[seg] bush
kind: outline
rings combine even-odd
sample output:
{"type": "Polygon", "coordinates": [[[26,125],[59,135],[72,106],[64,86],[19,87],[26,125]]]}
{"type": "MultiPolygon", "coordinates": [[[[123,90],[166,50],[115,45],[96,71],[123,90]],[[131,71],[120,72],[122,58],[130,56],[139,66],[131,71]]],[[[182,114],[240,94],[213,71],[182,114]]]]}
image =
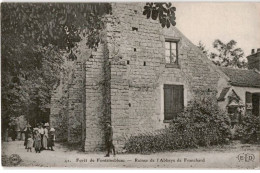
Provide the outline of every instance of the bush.
{"type": "Polygon", "coordinates": [[[198,99],[189,103],[188,107],[182,112],[178,114],[176,118],[171,122],[169,126],[162,130],[156,132],[150,133],[140,134],[136,136],[131,136],[126,143],[125,146],[126,151],[130,153],[144,153],[175,150],[177,149],[194,148],[200,146],[205,146],[223,144],[228,142],[231,136],[230,129],[230,121],[229,116],[218,108],[217,103],[213,101],[213,98],[204,96],[202,99],[198,99]]]}
{"type": "Polygon", "coordinates": [[[260,129],[260,117],[258,116],[253,115],[250,113],[248,113],[243,116],[242,115],[242,120],[241,124],[240,124],[236,127],[235,136],[236,139],[240,139],[242,143],[257,143],[257,131],[259,131],[260,129]]]}

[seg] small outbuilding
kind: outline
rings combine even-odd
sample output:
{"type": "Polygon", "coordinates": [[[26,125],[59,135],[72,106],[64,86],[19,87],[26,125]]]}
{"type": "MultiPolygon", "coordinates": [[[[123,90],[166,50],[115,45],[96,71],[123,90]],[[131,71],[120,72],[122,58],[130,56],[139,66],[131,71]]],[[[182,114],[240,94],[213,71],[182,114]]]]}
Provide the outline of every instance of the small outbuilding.
{"type": "Polygon", "coordinates": [[[219,105],[223,110],[227,110],[231,114],[241,113],[243,114],[249,112],[256,116],[260,116],[260,86],[260,49],[257,49],[257,52],[252,51],[251,55],[247,57],[248,61],[248,69],[237,69],[222,67],[220,69],[225,76],[220,80],[218,96],[218,101],[219,105]]]}

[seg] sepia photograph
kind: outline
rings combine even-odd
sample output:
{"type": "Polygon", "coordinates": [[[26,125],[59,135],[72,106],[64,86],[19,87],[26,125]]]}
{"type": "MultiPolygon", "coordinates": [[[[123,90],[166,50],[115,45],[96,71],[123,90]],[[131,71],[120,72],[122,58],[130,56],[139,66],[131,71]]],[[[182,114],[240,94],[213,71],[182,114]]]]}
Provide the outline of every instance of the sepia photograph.
{"type": "Polygon", "coordinates": [[[36,2],[2,1],[1,5],[1,159],[1,163],[4,168],[47,168],[123,169],[260,169],[260,2],[132,2],[100,2],[96,1],[78,2],[46,2],[42,1],[36,2]]]}

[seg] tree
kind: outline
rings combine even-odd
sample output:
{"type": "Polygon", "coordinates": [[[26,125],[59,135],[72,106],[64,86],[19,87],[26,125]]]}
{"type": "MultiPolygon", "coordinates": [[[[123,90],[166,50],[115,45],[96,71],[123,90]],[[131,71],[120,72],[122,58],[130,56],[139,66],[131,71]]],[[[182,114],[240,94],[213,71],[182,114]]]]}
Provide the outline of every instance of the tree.
{"type": "MultiPolygon", "coordinates": [[[[87,39],[87,46],[90,48],[96,48],[100,42],[101,36],[100,32],[105,26],[106,19],[105,15],[111,14],[111,5],[108,3],[2,3],[1,10],[1,22],[2,76],[2,128],[10,121],[11,117],[16,117],[23,114],[29,115],[28,119],[39,115],[37,114],[48,114],[49,104],[50,104],[51,92],[59,80],[59,73],[62,69],[62,51],[70,52],[70,58],[75,59],[72,49],[81,39],[81,35],[87,39]]],[[[175,7],[171,7],[171,3],[146,3],[144,10],[144,15],[155,20],[159,19],[162,27],[170,27],[170,24],[175,25],[175,7]]]]}
{"type": "Polygon", "coordinates": [[[146,3],[146,4],[144,7],[143,15],[146,15],[148,20],[150,17],[154,20],[156,20],[158,19],[161,24],[161,25],[164,29],[165,25],[168,29],[171,25],[175,26],[176,24],[176,19],[175,14],[176,8],[171,5],[173,4],[169,3],[146,3]]]}
{"type": "Polygon", "coordinates": [[[91,48],[98,46],[100,31],[104,25],[104,15],[110,13],[111,9],[108,3],[69,4],[61,3],[3,3],[1,7],[2,15],[2,23],[1,27],[2,39],[1,38],[2,51],[2,126],[7,125],[11,118],[23,115],[29,115],[29,118],[34,117],[40,114],[48,114],[51,95],[54,86],[59,80],[59,73],[62,67],[61,64],[63,63],[62,52],[67,50],[68,52],[81,40],[80,35],[82,33],[87,37],[88,41],[87,46],[91,48]]]}
{"type": "Polygon", "coordinates": [[[209,52],[206,48],[206,47],[200,40],[199,43],[197,47],[208,57],[209,56],[209,52]]]}
{"type": "Polygon", "coordinates": [[[244,57],[244,53],[242,49],[240,48],[236,48],[237,41],[231,40],[227,43],[226,44],[221,41],[218,39],[216,39],[213,43],[213,48],[215,48],[217,52],[218,53],[212,53],[211,52],[210,57],[214,64],[215,64],[218,66],[228,67],[237,68],[246,68],[247,66],[247,64],[244,57]]]}

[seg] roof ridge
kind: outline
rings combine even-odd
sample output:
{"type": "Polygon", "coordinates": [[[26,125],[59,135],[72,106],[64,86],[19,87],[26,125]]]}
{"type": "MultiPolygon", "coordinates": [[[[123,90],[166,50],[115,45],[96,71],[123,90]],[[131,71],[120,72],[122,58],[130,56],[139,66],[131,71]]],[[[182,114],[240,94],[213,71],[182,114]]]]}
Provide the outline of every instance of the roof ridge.
{"type": "Polygon", "coordinates": [[[227,67],[220,67],[220,70],[224,72],[230,79],[228,82],[233,86],[250,87],[255,87],[260,88],[260,73],[254,69],[238,69],[227,67]]]}

